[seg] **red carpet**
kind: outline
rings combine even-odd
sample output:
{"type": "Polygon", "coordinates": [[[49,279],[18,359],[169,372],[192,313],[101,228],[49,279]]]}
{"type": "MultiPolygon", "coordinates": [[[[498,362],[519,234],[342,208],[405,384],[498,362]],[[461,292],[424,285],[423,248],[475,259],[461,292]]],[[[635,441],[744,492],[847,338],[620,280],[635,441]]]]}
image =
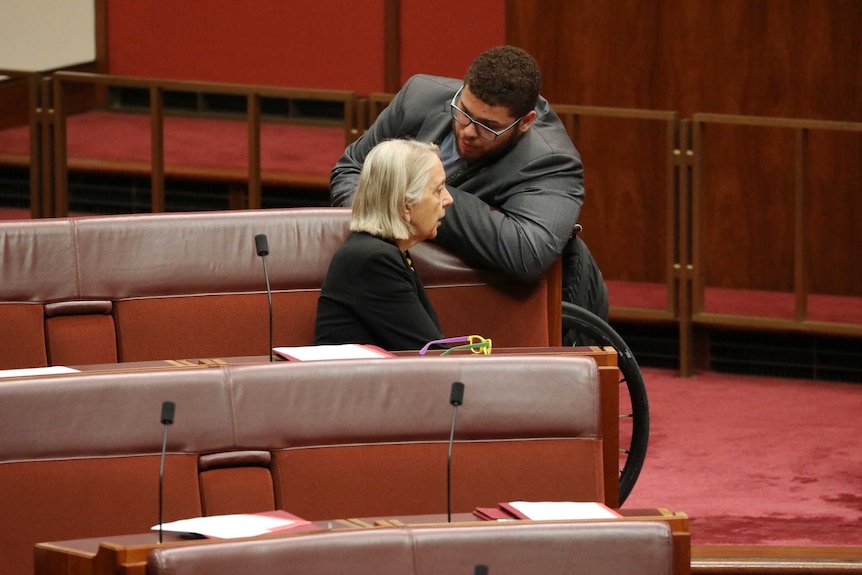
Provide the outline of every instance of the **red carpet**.
{"type": "Polygon", "coordinates": [[[30,219],[31,215],[30,210],[10,208],[4,208],[0,207],[0,220],[9,220],[30,219]]]}
{"type": "MultiPolygon", "coordinates": [[[[704,296],[704,311],[709,313],[756,317],[793,319],[795,312],[795,297],[793,293],[761,290],[748,290],[707,287],[704,296]]],[[[609,299],[615,306],[636,308],[663,309],[668,307],[667,288],[664,284],[607,280],[609,299]]],[[[811,293],[808,297],[808,305],[807,316],[808,320],[854,324],[862,324],[862,297],[843,296],[811,293]]]]}
{"type": "Polygon", "coordinates": [[[651,438],[644,469],[625,505],[632,508],[663,507],[687,513],[691,519],[692,544],[787,545],[862,545],[862,454],[859,438],[862,427],[862,384],[853,384],[705,373],[689,379],[678,378],[672,371],[647,368],[644,372],[651,408],[651,438]]]}
{"type": "MultiPolygon", "coordinates": [[[[238,121],[189,117],[166,116],[164,122],[165,166],[233,168],[244,169],[247,164],[247,127],[245,122],[238,121]]],[[[68,154],[70,158],[98,159],[107,162],[150,162],[150,117],[143,114],[113,113],[94,111],[69,117],[67,123],[68,154]]],[[[344,129],[268,122],[261,125],[261,166],[263,170],[294,173],[328,175],[345,148],[344,129]]],[[[29,138],[28,126],[0,131],[0,153],[19,154],[28,154],[29,138]]]]}

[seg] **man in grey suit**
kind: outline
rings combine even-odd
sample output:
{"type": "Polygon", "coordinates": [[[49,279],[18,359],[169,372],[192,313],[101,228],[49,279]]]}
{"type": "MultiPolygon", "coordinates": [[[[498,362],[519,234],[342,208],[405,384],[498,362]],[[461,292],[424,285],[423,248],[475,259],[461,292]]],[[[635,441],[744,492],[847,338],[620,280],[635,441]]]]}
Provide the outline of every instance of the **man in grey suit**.
{"type": "Polygon", "coordinates": [[[584,198],[583,165],[559,118],[540,94],[541,76],[537,63],[527,52],[512,46],[502,46],[485,51],[473,61],[463,81],[420,74],[410,78],[366,133],[347,149],[332,171],[330,181],[331,203],[336,206],[350,206],[365,156],[376,144],[387,139],[409,137],[438,144],[447,176],[447,188],[454,199],[438,231],[437,242],[472,264],[501,272],[524,282],[536,282],[560,254],[563,258],[563,299],[588,309],[603,319],[608,319],[607,290],[600,272],[584,242],[573,233],[584,198]]]}

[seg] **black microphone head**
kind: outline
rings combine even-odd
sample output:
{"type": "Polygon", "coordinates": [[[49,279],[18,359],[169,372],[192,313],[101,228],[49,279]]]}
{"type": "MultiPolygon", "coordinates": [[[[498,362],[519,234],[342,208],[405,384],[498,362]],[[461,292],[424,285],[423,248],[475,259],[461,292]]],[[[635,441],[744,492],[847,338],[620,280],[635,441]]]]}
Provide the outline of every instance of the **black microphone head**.
{"type": "Polygon", "coordinates": [[[464,390],[465,388],[464,383],[456,381],[452,383],[451,391],[450,396],[450,404],[454,406],[460,406],[463,402],[464,390]]]}
{"type": "Polygon", "coordinates": [[[477,564],[474,571],[474,575],[488,575],[489,571],[488,566],[483,564],[477,564]]]}
{"type": "Polygon", "coordinates": [[[175,403],[171,401],[166,401],[162,403],[161,419],[161,423],[165,425],[172,425],[174,420],[175,408],[175,403]]]}
{"type": "Polygon", "coordinates": [[[259,234],[254,237],[257,254],[259,256],[265,256],[269,254],[268,243],[266,234],[259,234]]]}

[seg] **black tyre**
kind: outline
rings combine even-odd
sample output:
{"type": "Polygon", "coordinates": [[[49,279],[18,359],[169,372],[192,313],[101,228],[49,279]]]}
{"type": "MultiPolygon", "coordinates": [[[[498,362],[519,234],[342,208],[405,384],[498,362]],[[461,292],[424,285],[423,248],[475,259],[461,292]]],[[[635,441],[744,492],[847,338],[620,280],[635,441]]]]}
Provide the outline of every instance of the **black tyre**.
{"type": "Polygon", "coordinates": [[[562,296],[563,301],[568,302],[590,311],[601,319],[607,321],[608,315],[608,292],[601,272],[586,243],[577,234],[569,241],[564,249],[562,256],[563,261],[562,296]]]}
{"type": "Polygon", "coordinates": [[[562,302],[562,327],[564,333],[576,332],[580,341],[573,341],[571,345],[597,345],[613,347],[617,351],[620,374],[620,385],[625,384],[626,393],[620,392],[620,457],[619,502],[621,506],[631,492],[641,471],[647,450],[649,431],[649,410],[646,389],[640,368],[633,354],[625,342],[607,322],[585,309],[567,302],[562,302]],[[630,406],[625,400],[626,396],[630,401],[630,406]]]}

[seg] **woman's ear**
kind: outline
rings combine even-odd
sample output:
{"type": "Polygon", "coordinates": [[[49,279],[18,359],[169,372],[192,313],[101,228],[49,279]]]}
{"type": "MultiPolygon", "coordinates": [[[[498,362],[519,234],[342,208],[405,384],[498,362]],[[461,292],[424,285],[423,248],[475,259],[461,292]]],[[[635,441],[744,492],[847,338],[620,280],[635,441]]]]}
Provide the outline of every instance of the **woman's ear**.
{"type": "Polygon", "coordinates": [[[409,204],[405,204],[402,210],[402,216],[405,221],[409,223],[411,222],[411,211],[410,206],[409,204]]]}

